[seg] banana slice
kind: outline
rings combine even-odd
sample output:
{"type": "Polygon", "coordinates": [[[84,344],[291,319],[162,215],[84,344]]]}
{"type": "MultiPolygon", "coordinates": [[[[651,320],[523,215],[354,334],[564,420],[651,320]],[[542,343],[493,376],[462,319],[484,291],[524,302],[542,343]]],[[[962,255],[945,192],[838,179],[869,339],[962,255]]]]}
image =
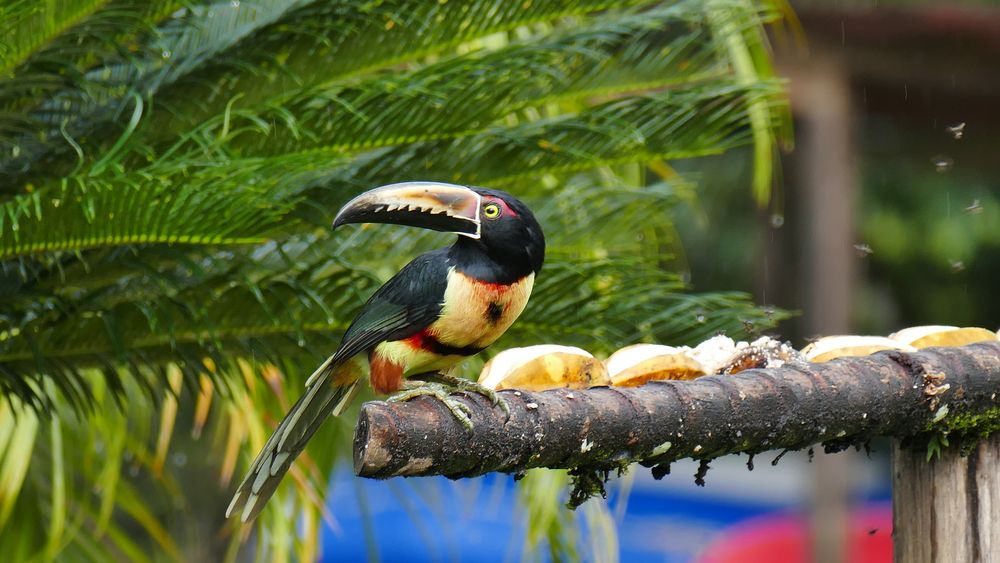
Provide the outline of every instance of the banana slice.
{"type": "Polygon", "coordinates": [[[675,380],[692,379],[707,373],[699,361],[690,356],[690,349],[651,344],[637,344],[620,349],[610,356],[606,362],[612,386],[638,386],[652,380],[675,380]]]}
{"type": "Polygon", "coordinates": [[[923,348],[935,346],[960,346],[977,342],[998,340],[998,336],[987,329],[975,327],[966,327],[962,328],[951,326],[929,325],[906,328],[891,334],[889,338],[917,348],[923,348]]]}
{"type": "Polygon", "coordinates": [[[879,351],[890,350],[915,351],[914,347],[890,338],[874,336],[863,336],[847,335],[823,337],[803,348],[802,353],[809,361],[815,363],[824,362],[841,357],[868,355],[879,351]]]}
{"type": "Polygon", "coordinates": [[[536,391],[557,388],[570,388],[577,389],[610,384],[605,365],[586,351],[575,347],[555,345],[538,345],[523,348],[513,348],[502,351],[486,363],[479,378],[479,383],[488,388],[496,390],[507,389],[520,389],[536,391]]]}

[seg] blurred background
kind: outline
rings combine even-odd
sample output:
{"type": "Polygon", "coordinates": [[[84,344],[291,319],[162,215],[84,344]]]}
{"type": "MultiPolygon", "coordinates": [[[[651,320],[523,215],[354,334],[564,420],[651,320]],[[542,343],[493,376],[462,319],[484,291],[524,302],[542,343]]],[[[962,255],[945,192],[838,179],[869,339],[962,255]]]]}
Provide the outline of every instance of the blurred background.
{"type": "Polygon", "coordinates": [[[991,2],[575,1],[202,1],[49,0],[3,3],[0,14],[0,393],[0,550],[9,560],[232,561],[892,561],[888,443],[874,442],[870,452],[797,452],[713,459],[703,487],[695,485],[696,461],[679,463],[659,482],[640,468],[609,482],[608,497],[566,510],[566,472],[533,470],[521,478],[359,480],[351,474],[350,443],[356,409],[327,423],[255,525],[241,527],[222,518],[237,479],[365,298],[414,254],[450,242],[444,235],[389,228],[328,232],[331,215],[349,197],[378,184],[417,178],[501,187],[525,198],[538,213],[550,242],[547,262],[529,308],[496,348],[537,343],[573,344],[603,356],[629,343],[694,344],[720,332],[741,340],[769,333],[801,347],[820,334],[878,334],[921,323],[999,328],[1000,210],[996,148],[1000,9],[991,2]]]}
{"type": "MultiPolygon", "coordinates": [[[[902,327],[935,324],[998,328],[1000,303],[988,295],[1000,268],[997,165],[991,140],[999,117],[994,101],[998,92],[991,60],[996,55],[1000,11],[988,2],[791,2],[802,26],[805,47],[792,41],[773,41],[780,76],[786,77],[794,116],[796,148],[782,157],[781,196],[768,212],[752,217],[733,195],[734,174],[747,165],[731,161],[703,173],[701,198],[693,214],[677,217],[694,286],[702,289],[728,287],[752,288],[757,301],[801,312],[780,325],[777,333],[800,345],[821,334],[887,334],[902,327]]],[[[868,454],[850,452],[816,457],[814,463],[781,472],[779,480],[795,472],[808,484],[793,503],[801,519],[795,561],[890,561],[888,442],[868,454]]],[[[739,524],[721,536],[741,533],[739,524]]],[[[743,474],[745,490],[755,485],[743,474]]]]}

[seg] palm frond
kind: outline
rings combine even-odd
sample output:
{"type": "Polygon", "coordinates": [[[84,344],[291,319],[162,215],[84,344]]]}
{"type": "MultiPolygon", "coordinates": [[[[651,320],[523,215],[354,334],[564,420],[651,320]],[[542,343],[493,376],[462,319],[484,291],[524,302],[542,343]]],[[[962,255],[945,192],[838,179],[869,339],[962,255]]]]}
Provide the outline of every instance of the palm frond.
{"type": "MultiPolygon", "coordinates": [[[[65,404],[55,405],[44,424],[31,409],[10,396],[0,406],[0,424],[7,424],[12,413],[18,425],[10,436],[0,470],[6,478],[3,504],[12,503],[17,516],[0,526],[0,551],[15,560],[106,560],[110,557],[120,557],[132,561],[152,561],[151,548],[176,560],[182,559],[180,548],[168,532],[149,500],[141,497],[149,492],[148,479],[168,490],[177,488],[172,475],[153,471],[151,450],[146,444],[156,428],[128,416],[115,405],[115,396],[104,387],[102,379],[91,374],[89,378],[99,410],[87,415],[76,414],[65,404]],[[17,481],[15,473],[21,466],[32,468],[17,481]]],[[[125,393],[136,408],[153,410],[157,405],[146,395],[132,386],[125,393]]]]}
{"type": "Polygon", "coordinates": [[[561,174],[629,162],[647,162],[658,159],[685,159],[717,154],[748,143],[753,139],[744,105],[759,99],[776,103],[781,90],[776,83],[763,83],[748,87],[718,83],[684,90],[671,90],[648,95],[622,98],[572,115],[526,123],[512,127],[491,129],[479,134],[454,140],[419,143],[373,153],[360,160],[351,182],[375,185],[393,178],[417,177],[451,182],[500,185],[524,178],[557,173],[561,174]]]}
{"type": "Polygon", "coordinates": [[[103,7],[110,3],[110,0],[48,0],[44,5],[28,2],[19,2],[6,7],[3,16],[9,27],[5,27],[2,55],[0,59],[0,76],[7,76],[19,65],[40,48],[97,12],[103,7]]]}
{"type": "Polygon", "coordinates": [[[547,547],[552,560],[568,559],[573,560],[578,558],[579,544],[580,537],[574,524],[575,515],[565,507],[565,492],[569,482],[569,476],[565,470],[532,469],[526,472],[518,486],[518,502],[524,506],[527,522],[527,537],[523,547],[522,558],[531,559],[531,553],[537,553],[542,547],[547,547]]]}
{"type": "Polygon", "coordinates": [[[255,111],[234,109],[199,129],[200,134],[219,139],[230,133],[225,141],[238,150],[261,154],[278,154],[296,151],[321,150],[334,153],[469,134],[487,128],[499,119],[527,107],[625,91],[686,83],[720,76],[729,69],[709,38],[709,26],[700,3],[684,2],[677,5],[597,20],[594,24],[557,35],[493,50],[478,51],[431,64],[412,72],[381,75],[356,83],[307,91],[284,102],[255,111]]]}
{"type": "Polygon", "coordinates": [[[606,0],[554,0],[516,4],[503,0],[477,0],[456,4],[418,0],[391,0],[384,2],[313,3],[302,7],[225,53],[201,72],[193,74],[165,93],[170,116],[163,116],[154,132],[178,134],[209,118],[231,110],[253,106],[268,100],[281,100],[293,92],[432,55],[481,38],[537,23],[619,7],[648,4],[648,0],[613,2],[606,0]]]}
{"type": "Polygon", "coordinates": [[[19,95],[37,94],[60,85],[66,86],[72,84],[72,78],[81,78],[81,73],[92,66],[131,49],[138,49],[154,30],[157,23],[186,4],[183,0],[162,0],[151,2],[137,2],[133,0],[89,1],[81,2],[60,2],[36,3],[25,18],[32,21],[9,20],[14,30],[9,37],[20,47],[15,47],[0,59],[0,76],[5,77],[0,83],[0,104],[10,108],[10,102],[19,95]],[[36,90],[27,87],[48,87],[36,90]]]}
{"type": "MultiPolygon", "coordinates": [[[[134,100],[151,96],[164,86],[186,76],[221,52],[260,27],[277,20],[300,0],[259,0],[242,7],[237,3],[217,1],[184,8],[149,35],[133,54],[129,51],[105,58],[100,65],[81,73],[77,78],[65,77],[70,81],[66,86],[43,98],[27,112],[31,126],[20,125],[11,137],[0,137],[0,148],[10,157],[0,160],[0,171],[18,176],[33,164],[54,153],[49,163],[60,162],[60,155],[86,156],[101,146],[87,143],[81,146],[76,140],[114,122],[134,100]],[[52,139],[65,139],[60,143],[53,143],[52,139]]],[[[125,18],[133,18],[145,23],[147,16],[158,16],[160,12],[142,3],[119,7],[125,18]]],[[[121,132],[119,128],[111,126],[110,131],[121,132]]]]}
{"type": "Polygon", "coordinates": [[[97,299],[76,308],[68,307],[27,321],[26,325],[7,331],[0,339],[0,367],[8,376],[0,384],[5,392],[21,396],[39,408],[45,404],[44,395],[38,395],[34,386],[25,384],[27,374],[55,384],[70,402],[84,407],[92,399],[86,380],[87,371],[98,368],[105,374],[113,391],[124,389],[115,365],[127,365],[136,370],[135,377],[154,393],[163,360],[172,359],[184,372],[189,387],[197,388],[206,357],[218,366],[231,369],[238,358],[256,356],[280,364],[288,357],[310,356],[300,367],[317,362],[335,346],[330,337],[345,330],[350,318],[340,313],[357,308],[357,293],[373,282],[352,272],[343,271],[308,284],[296,279],[244,280],[234,285],[232,277],[221,278],[156,300],[147,300],[141,295],[111,307],[97,299]]]}
{"type": "Polygon", "coordinates": [[[51,96],[59,96],[66,104],[75,99],[77,103],[91,95],[98,95],[107,88],[105,75],[86,72],[96,64],[110,65],[113,60],[127,61],[141,56],[138,49],[146,49],[148,40],[155,32],[155,24],[182,5],[180,1],[137,2],[126,0],[114,0],[110,2],[58,2],[36,3],[32,6],[31,22],[17,22],[17,33],[28,33],[33,41],[24,44],[16,57],[6,61],[6,71],[0,73],[0,146],[15,159],[21,156],[22,142],[30,142],[24,149],[31,150],[36,144],[29,141],[39,128],[53,132],[41,122],[37,110],[51,96]],[[58,4],[76,4],[71,9],[58,4]],[[76,91],[75,97],[66,93],[76,91]]]}
{"type": "MultiPolygon", "coordinates": [[[[705,4],[714,33],[724,44],[738,84],[745,85],[754,84],[775,75],[770,60],[766,55],[766,40],[758,14],[752,8],[752,4],[746,0],[734,3],[727,0],[713,0],[705,4]]],[[[772,166],[778,140],[788,144],[791,136],[789,132],[790,116],[785,109],[768,106],[765,100],[758,99],[748,101],[747,110],[754,138],[754,173],[752,187],[753,193],[759,205],[765,205],[771,194],[772,166]]]]}
{"type": "Polygon", "coordinates": [[[35,253],[84,249],[105,246],[157,243],[199,245],[241,244],[262,242],[294,205],[297,193],[326,171],[313,168],[318,161],[292,157],[283,159],[247,159],[207,166],[173,167],[152,166],[132,173],[113,172],[95,176],[84,175],[66,178],[58,184],[16,197],[0,206],[0,261],[35,253]]]}
{"type": "Polygon", "coordinates": [[[5,526],[12,514],[29,467],[31,457],[30,453],[39,427],[39,420],[36,414],[27,410],[21,402],[14,397],[0,403],[0,438],[3,446],[0,450],[3,454],[0,460],[0,474],[3,485],[0,495],[0,529],[5,526]]]}

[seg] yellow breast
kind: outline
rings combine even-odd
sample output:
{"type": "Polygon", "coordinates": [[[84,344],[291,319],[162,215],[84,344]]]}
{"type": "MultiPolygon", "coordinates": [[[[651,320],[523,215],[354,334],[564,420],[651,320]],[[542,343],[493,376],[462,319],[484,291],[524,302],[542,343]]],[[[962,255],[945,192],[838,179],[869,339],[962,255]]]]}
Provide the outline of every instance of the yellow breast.
{"type": "Polygon", "coordinates": [[[452,268],[449,272],[441,317],[429,327],[429,332],[442,342],[451,346],[463,347],[470,346],[483,348],[491,344],[505,332],[522,312],[529,298],[533,285],[534,273],[510,285],[495,284],[468,277],[452,268]]]}

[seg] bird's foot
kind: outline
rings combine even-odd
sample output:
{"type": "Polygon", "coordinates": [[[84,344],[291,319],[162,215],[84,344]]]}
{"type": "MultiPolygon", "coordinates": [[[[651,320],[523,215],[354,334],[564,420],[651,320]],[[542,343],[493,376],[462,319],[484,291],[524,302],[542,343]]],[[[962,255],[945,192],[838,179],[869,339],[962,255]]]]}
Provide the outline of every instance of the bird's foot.
{"type": "Polygon", "coordinates": [[[450,395],[454,389],[442,383],[419,381],[405,381],[403,390],[387,398],[387,402],[405,402],[419,396],[434,396],[443,403],[466,429],[472,431],[471,408],[450,395]]]}
{"type": "Polygon", "coordinates": [[[443,373],[425,374],[426,379],[437,381],[458,390],[481,395],[490,400],[492,404],[501,408],[508,420],[510,416],[510,406],[499,395],[496,391],[473,381],[443,373]]]}

